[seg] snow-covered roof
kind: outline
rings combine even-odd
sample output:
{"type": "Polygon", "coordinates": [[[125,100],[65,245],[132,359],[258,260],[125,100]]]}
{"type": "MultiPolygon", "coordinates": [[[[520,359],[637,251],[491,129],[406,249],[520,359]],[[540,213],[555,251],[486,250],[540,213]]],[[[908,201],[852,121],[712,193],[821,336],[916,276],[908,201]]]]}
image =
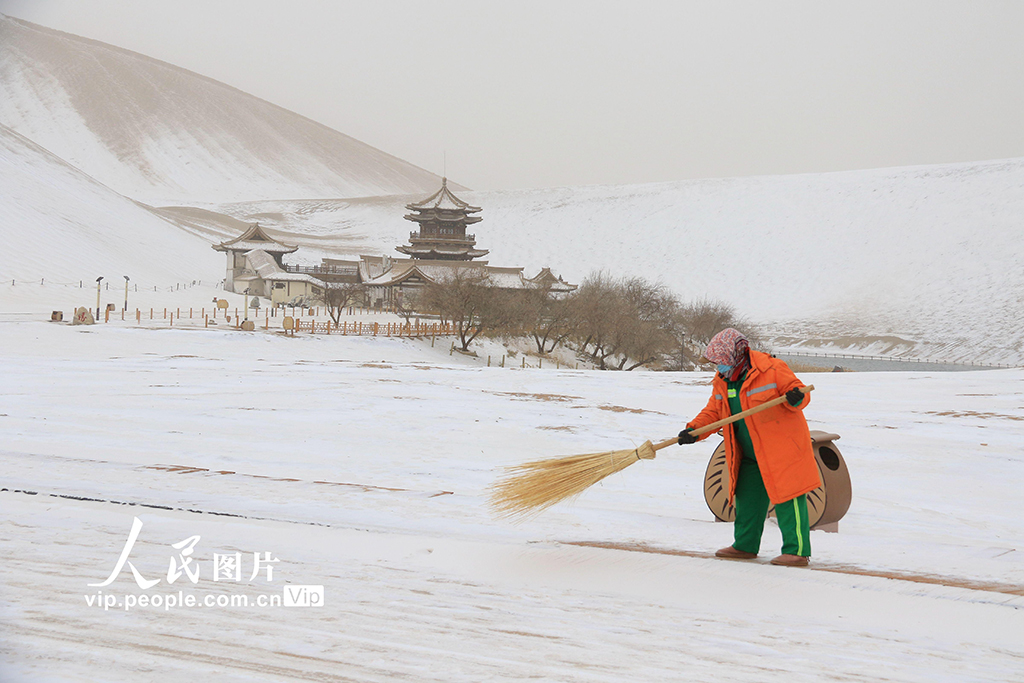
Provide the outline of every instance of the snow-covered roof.
{"type": "Polygon", "coordinates": [[[522,267],[509,267],[491,266],[485,261],[468,262],[462,261],[414,259],[395,259],[385,256],[371,256],[365,255],[361,257],[360,270],[361,279],[367,285],[380,287],[395,286],[417,276],[427,282],[437,282],[443,280],[455,270],[474,271],[487,276],[491,286],[507,289],[521,289],[547,287],[553,292],[566,293],[577,289],[577,285],[568,284],[561,278],[553,274],[549,268],[543,268],[536,276],[529,278],[524,276],[522,267]]]}
{"type": "Polygon", "coordinates": [[[219,251],[240,251],[247,252],[253,250],[260,250],[277,253],[290,253],[296,251],[299,247],[284,244],[270,237],[257,222],[252,225],[240,236],[232,240],[228,240],[212,247],[219,251]]]}
{"type": "Polygon", "coordinates": [[[500,271],[498,272],[487,272],[490,285],[492,286],[507,289],[522,289],[527,287],[522,276],[521,272],[508,272],[500,271]]]}
{"type": "Polygon", "coordinates": [[[306,274],[292,273],[281,271],[263,278],[269,281],[281,281],[306,282],[320,287],[324,287],[324,282],[306,274]]]}
{"type": "Polygon", "coordinates": [[[246,258],[250,267],[261,277],[264,278],[277,272],[283,271],[272,256],[264,250],[258,249],[247,253],[246,258]]]}
{"type": "Polygon", "coordinates": [[[471,225],[482,221],[482,217],[466,215],[469,212],[454,212],[444,209],[426,208],[428,209],[418,209],[416,213],[406,214],[404,219],[419,223],[427,223],[434,222],[471,225]]]}
{"type": "Polygon", "coordinates": [[[312,276],[305,274],[287,272],[280,267],[274,257],[262,249],[258,249],[246,253],[247,262],[254,274],[250,275],[236,276],[236,280],[264,279],[270,281],[279,281],[308,282],[319,286],[323,283],[312,276]]]}
{"type": "Polygon", "coordinates": [[[548,267],[544,267],[536,276],[528,279],[528,282],[537,287],[547,287],[552,292],[570,292],[576,290],[578,286],[567,283],[559,276],[555,276],[548,267]]]}
{"type": "Polygon", "coordinates": [[[378,277],[389,270],[392,266],[393,258],[386,256],[378,256],[362,255],[359,264],[359,271],[360,281],[366,283],[378,277]]]}
{"type": "Polygon", "coordinates": [[[464,211],[468,213],[480,212],[483,209],[471,205],[456,197],[447,187],[447,177],[442,179],[442,187],[434,194],[420,202],[408,204],[406,208],[416,211],[422,210],[437,209],[455,211],[464,211]]]}
{"type": "Polygon", "coordinates": [[[373,286],[386,286],[394,284],[405,277],[410,271],[412,267],[404,265],[392,268],[388,270],[382,270],[378,264],[374,264],[367,268],[369,277],[364,277],[363,282],[368,285],[373,286]]]}
{"type": "Polygon", "coordinates": [[[396,247],[396,251],[407,254],[416,256],[420,258],[427,258],[433,255],[438,256],[464,256],[470,259],[480,257],[489,253],[489,251],[466,246],[449,246],[436,242],[429,244],[404,245],[396,247]]]}
{"type": "MultiPolygon", "coordinates": [[[[371,286],[394,286],[417,276],[427,282],[440,282],[456,271],[472,271],[488,278],[491,286],[508,289],[521,289],[533,286],[522,274],[522,268],[489,266],[486,262],[471,262],[436,260],[402,259],[390,259],[391,267],[365,282],[371,286]]],[[[364,257],[364,263],[368,262],[371,257],[364,257]]]]}

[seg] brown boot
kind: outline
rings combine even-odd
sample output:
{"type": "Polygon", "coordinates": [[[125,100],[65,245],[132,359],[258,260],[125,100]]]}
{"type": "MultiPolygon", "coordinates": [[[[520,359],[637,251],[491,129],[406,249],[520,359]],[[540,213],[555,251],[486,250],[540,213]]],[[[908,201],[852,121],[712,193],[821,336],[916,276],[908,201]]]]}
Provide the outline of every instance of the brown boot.
{"type": "Polygon", "coordinates": [[[739,550],[731,546],[716,551],[716,557],[730,559],[753,559],[757,557],[757,554],[739,550]]]}
{"type": "Polygon", "coordinates": [[[789,554],[782,554],[770,560],[770,563],[774,565],[796,567],[804,567],[809,565],[809,559],[808,557],[789,554]]]}

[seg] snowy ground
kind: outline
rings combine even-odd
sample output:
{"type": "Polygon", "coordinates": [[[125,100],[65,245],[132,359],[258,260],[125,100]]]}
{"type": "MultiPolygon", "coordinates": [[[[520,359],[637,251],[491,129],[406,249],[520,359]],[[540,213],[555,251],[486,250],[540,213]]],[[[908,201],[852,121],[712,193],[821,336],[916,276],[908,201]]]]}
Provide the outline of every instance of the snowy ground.
{"type": "MultiPolygon", "coordinates": [[[[485,493],[501,466],[536,457],[614,449],[673,434],[705,404],[709,374],[614,373],[483,367],[484,362],[410,339],[318,337],[109,324],[86,328],[48,323],[8,308],[0,320],[0,464],[0,538],[7,555],[0,567],[0,680],[180,680],[214,674],[221,680],[594,680],[874,680],[921,681],[1021,680],[1024,663],[1024,528],[1017,513],[1024,455],[1024,371],[817,374],[807,378],[818,387],[807,414],[813,428],[837,432],[853,477],[854,501],[837,534],[812,533],[814,563],[830,572],[568,545],[579,541],[642,543],[661,548],[709,552],[730,542],[731,527],[712,522],[700,486],[715,439],[638,464],[578,499],[518,526],[491,517],[485,493]],[[231,595],[256,601],[300,585],[323,585],[324,607],[123,607],[127,597],[189,595],[200,601],[231,595]],[[128,560],[154,588],[138,588],[127,565],[110,586],[92,588],[112,572],[136,515],[144,525],[128,560]],[[170,545],[197,535],[198,584],[183,576],[169,586],[167,565],[183,551],[170,545]],[[243,553],[244,574],[238,582],[212,581],[213,554],[243,553]],[[277,558],[272,581],[250,577],[253,551],[277,558]],[[100,594],[118,601],[110,610],[87,601],[100,594]]],[[[777,554],[779,532],[769,524],[761,555],[777,554]]]]}

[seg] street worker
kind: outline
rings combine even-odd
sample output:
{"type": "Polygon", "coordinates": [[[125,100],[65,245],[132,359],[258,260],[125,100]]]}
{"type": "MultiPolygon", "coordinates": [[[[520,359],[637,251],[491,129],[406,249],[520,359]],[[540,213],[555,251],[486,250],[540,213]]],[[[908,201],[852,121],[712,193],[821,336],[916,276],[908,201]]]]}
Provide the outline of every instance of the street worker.
{"type": "Polygon", "coordinates": [[[764,524],[770,504],[774,506],[783,541],[782,554],[771,560],[772,565],[807,566],[811,553],[806,494],[822,485],[807,424],[802,411],[809,404],[810,396],[799,391],[804,385],[783,361],[750,348],[747,338],[737,330],[728,328],[714,336],[704,354],[704,359],[717,365],[711,396],[706,406],[678,435],[679,445],[693,443],[710,435],[694,436],[691,431],[785,395],[783,403],[723,427],[729,483],[729,500],[735,508],[734,543],[715,552],[717,557],[733,559],[752,559],[758,556],[764,524]]]}

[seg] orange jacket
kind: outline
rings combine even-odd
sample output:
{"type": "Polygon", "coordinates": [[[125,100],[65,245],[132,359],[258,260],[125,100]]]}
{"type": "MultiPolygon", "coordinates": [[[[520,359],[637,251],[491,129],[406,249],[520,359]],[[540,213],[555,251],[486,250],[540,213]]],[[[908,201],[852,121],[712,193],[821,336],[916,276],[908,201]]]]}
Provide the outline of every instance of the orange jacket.
{"type": "MultiPolygon", "coordinates": [[[[822,484],[814,454],[808,426],[802,412],[811,400],[808,392],[801,404],[795,408],[786,402],[745,419],[766,490],[772,503],[779,504],[811,491],[822,484]]],[[[784,362],[761,352],[750,350],[751,367],[740,391],[741,407],[746,410],[783,395],[791,389],[804,386],[784,362]]],[[[717,373],[714,378],[712,395],[706,406],[694,420],[687,424],[687,428],[696,429],[732,415],[726,395],[727,389],[725,380],[717,373]]],[[[729,501],[733,502],[740,465],[733,425],[727,425],[721,430],[725,440],[727,465],[730,476],[729,501]]],[[[709,437],[710,432],[698,438],[709,437]]]]}

